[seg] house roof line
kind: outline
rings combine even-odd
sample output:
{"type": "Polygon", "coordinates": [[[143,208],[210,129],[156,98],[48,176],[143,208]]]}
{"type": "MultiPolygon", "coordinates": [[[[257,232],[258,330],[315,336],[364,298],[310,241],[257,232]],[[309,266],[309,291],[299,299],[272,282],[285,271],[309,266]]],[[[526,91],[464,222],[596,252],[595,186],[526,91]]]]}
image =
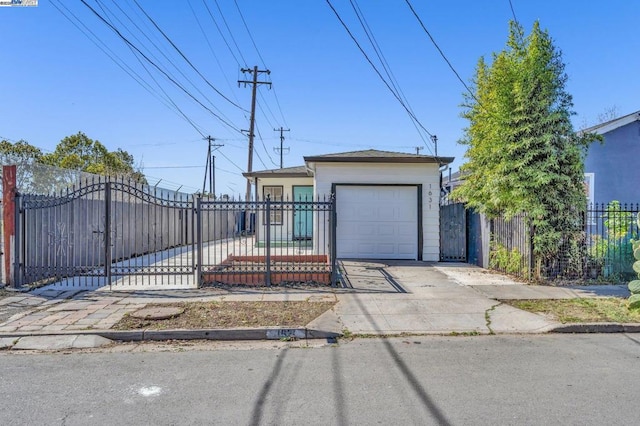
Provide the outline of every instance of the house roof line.
{"type": "Polygon", "coordinates": [[[355,151],[315,156],[304,156],[305,163],[336,162],[365,163],[374,163],[378,162],[389,163],[424,163],[449,164],[454,161],[454,157],[447,157],[413,154],[371,149],[369,150],[355,151]]]}
{"type": "Polygon", "coordinates": [[[242,173],[243,177],[252,178],[285,177],[309,177],[313,175],[310,169],[310,163],[415,163],[426,163],[442,165],[452,163],[455,157],[445,157],[396,152],[370,149],[370,150],[355,151],[323,155],[315,156],[304,156],[305,165],[278,169],[255,171],[242,173]]]}
{"type": "Polygon", "coordinates": [[[310,176],[306,166],[302,165],[302,166],[289,167],[280,169],[263,170],[259,171],[245,172],[241,174],[245,177],[257,177],[261,178],[270,177],[305,177],[310,176]]]}
{"type": "Polygon", "coordinates": [[[608,133],[618,128],[626,125],[631,123],[635,121],[640,121],[640,110],[621,117],[616,118],[600,124],[583,129],[578,132],[580,134],[591,133],[595,133],[601,135],[608,133]]]}

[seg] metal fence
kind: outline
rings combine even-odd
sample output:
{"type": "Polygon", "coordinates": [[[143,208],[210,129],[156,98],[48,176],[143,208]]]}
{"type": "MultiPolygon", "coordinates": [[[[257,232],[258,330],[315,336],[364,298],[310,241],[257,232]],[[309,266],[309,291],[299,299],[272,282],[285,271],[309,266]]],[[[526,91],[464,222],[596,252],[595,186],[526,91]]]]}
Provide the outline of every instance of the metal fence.
{"type": "Polygon", "coordinates": [[[533,273],[532,246],[532,231],[526,220],[526,215],[522,214],[509,219],[503,218],[494,218],[489,221],[489,268],[524,278],[531,278],[533,273]]]}
{"type": "MultiPolygon", "coordinates": [[[[107,284],[120,283],[118,277],[153,275],[156,279],[171,275],[178,277],[190,274],[194,271],[194,262],[191,250],[195,241],[195,222],[192,196],[186,194],[158,192],[147,186],[134,183],[114,182],[104,179],[96,179],[81,186],[50,195],[18,194],[16,198],[16,228],[15,257],[16,285],[42,284],[67,279],[71,285],[75,285],[80,277],[104,277],[107,284]]],[[[208,242],[216,237],[206,230],[201,238],[208,242]]]]}
{"type": "MultiPolygon", "coordinates": [[[[621,204],[615,201],[606,204],[598,204],[590,206],[582,220],[585,231],[584,246],[584,251],[577,254],[581,257],[581,275],[585,278],[612,281],[625,281],[633,278],[637,275],[632,268],[634,258],[632,249],[631,240],[640,238],[637,219],[640,208],[640,204],[621,204]]],[[[565,248],[564,257],[568,263],[576,254],[565,248]]]]}
{"type": "Polygon", "coordinates": [[[320,199],[306,199],[273,201],[269,198],[255,201],[213,200],[199,200],[197,206],[198,230],[207,225],[208,217],[223,215],[234,217],[238,226],[221,236],[219,244],[207,245],[198,240],[198,275],[203,285],[285,285],[295,283],[326,285],[336,285],[335,224],[335,204],[333,197],[320,199]],[[246,232],[240,232],[241,224],[245,225],[246,232]]]}
{"type": "Polygon", "coordinates": [[[61,286],[82,286],[173,285],[183,286],[216,285],[263,285],[299,283],[336,284],[335,233],[335,199],[283,201],[238,201],[230,199],[215,199],[161,190],[130,182],[94,179],[50,195],[20,194],[16,195],[14,282],[16,286],[55,284],[61,286]]]}
{"type": "MultiPolygon", "coordinates": [[[[535,259],[533,241],[535,231],[528,222],[525,213],[509,219],[499,218],[488,219],[469,210],[463,216],[459,211],[462,204],[452,204],[458,208],[452,209],[451,204],[441,205],[441,227],[457,230],[447,239],[457,241],[455,244],[464,255],[463,260],[488,268],[526,279],[536,279],[544,281],[580,281],[621,282],[633,279],[636,275],[632,268],[634,260],[631,241],[640,238],[637,220],[640,204],[621,204],[615,201],[606,204],[592,204],[576,218],[580,229],[578,236],[559,240],[555,255],[547,259],[535,259]],[[483,226],[472,227],[476,215],[483,226]],[[464,236],[464,240],[458,242],[460,236],[464,236]]],[[[443,252],[441,256],[442,260],[461,260],[448,256],[448,252],[443,252]]],[[[446,245],[441,245],[441,251],[452,245],[451,241],[446,245]]]]}

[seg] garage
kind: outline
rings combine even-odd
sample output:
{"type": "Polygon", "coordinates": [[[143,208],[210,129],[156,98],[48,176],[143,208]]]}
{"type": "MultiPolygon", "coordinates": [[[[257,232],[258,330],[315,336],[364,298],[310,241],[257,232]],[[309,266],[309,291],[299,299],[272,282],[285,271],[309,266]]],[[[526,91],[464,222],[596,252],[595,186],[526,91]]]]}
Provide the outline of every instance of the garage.
{"type": "MultiPolygon", "coordinates": [[[[295,242],[303,241],[316,254],[328,254],[344,259],[389,259],[427,261],[438,261],[440,257],[440,224],[439,218],[440,176],[442,167],[454,161],[453,157],[440,157],[370,149],[366,150],[321,155],[305,156],[303,166],[246,173],[256,187],[256,194],[264,194],[268,191],[276,191],[286,199],[298,199],[297,191],[304,190],[306,195],[325,202],[335,199],[335,220],[320,220],[318,216],[306,215],[304,222],[304,235],[298,235],[298,213],[294,213],[293,218],[274,225],[271,231],[295,242]]],[[[257,228],[262,229],[259,218],[257,228]]]]}
{"type": "Polygon", "coordinates": [[[419,259],[420,228],[418,219],[420,215],[419,204],[419,185],[337,185],[336,190],[336,213],[337,217],[336,246],[338,258],[361,259],[419,259]]]}

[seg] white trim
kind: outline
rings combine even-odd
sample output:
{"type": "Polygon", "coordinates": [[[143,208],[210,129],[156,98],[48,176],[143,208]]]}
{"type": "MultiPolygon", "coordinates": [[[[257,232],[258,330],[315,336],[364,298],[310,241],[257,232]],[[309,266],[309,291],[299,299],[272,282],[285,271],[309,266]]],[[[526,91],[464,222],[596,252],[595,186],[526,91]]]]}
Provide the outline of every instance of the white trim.
{"type": "Polygon", "coordinates": [[[618,128],[626,125],[636,121],[640,121],[640,112],[634,112],[634,113],[609,121],[609,122],[590,127],[582,130],[579,133],[583,134],[592,132],[601,135],[608,133],[618,128]]]}
{"type": "Polygon", "coordinates": [[[584,173],[584,177],[585,189],[589,207],[590,206],[593,205],[595,200],[595,173],[584,173]]]}

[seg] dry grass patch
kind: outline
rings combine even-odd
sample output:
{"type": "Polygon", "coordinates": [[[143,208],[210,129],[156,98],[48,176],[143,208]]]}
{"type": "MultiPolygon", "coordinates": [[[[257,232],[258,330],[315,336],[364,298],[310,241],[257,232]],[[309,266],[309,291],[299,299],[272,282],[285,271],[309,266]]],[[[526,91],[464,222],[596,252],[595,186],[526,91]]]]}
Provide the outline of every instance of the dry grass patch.
{"type": "Polygon", "coordinates": [[[629,310],[627,300],[620,298],[577,298],[573,299],[566,299],[548,300],[544,299],[534,300],[503,300],[502,302],[523,310],[536,313],[541,313],[549,316],[562,323],[578,323],[601,322],[626,323],[640,323],[640,310],[629,310]]]}
{"type": "Polygon", "coordinates": [[[207,329],[230,328],[267,327],[300,327],[304,326],[320,315],[334,306],[336,302],[283,301],[269,302],[243,302],[223,301],[221,302],[188,302],[171,304],[147,305],[147,307],[160,306],[174,306],[184,308],[184,313],[170,319],[158,320],[137,319],[127,315],[112,328],[119,330],[142,329],[207,329]]]}

